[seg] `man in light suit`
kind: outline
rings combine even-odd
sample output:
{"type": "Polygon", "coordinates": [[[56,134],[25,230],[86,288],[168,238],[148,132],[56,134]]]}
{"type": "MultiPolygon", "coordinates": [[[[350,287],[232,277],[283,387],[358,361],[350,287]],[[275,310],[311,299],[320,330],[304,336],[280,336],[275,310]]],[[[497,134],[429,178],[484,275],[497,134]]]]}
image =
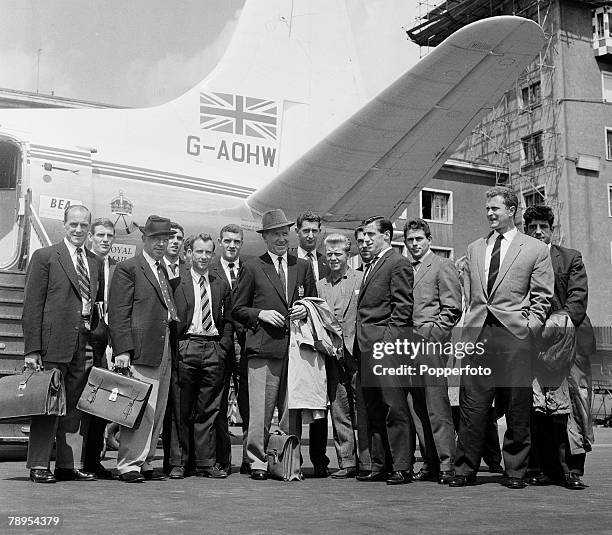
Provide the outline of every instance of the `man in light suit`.
{"type": "Polygon", "coordinates": [[[178,354],[176,386],[173,396],[178,402],[179,410],[178,421],[173,423],[170,462],[173,467],[170,474],[171,479],[182,479],[191,459],[195,462],[196,476],[218,479],[227,477],[227,473],[219,469],[216,458],[216,447],[217,433],[215,427],[221,405],[227,357],[233,349],[231,314],[231,291],[224,279],[209,271],[209,264],[214,254],[215,243],[209,234],[199,234],[185,239],[185,250],[192,268],[181,267],[180,282],[174,294],[179,320],[177,327],[178,339],[178,354]]]}
{"type": "MultiPolygon", "coordinates": [[[[453,262],[449,259],[440,257],[431,251],[432,236],[428,223],[421,219],[412,219],[404,225],[404,242],[412,258],[414,273],[413,294],[414,298],[413,319],[415,334],[425,341],[445,343],[450,340],[452,330],[459,320],[462,312],[461,284],[453,262]]],[[[436,480],[441,484],[448,483],[451,477],[455,450],[455,440],[451,406],[448,394],[448,385],[445,377],[416,375],[411,390],[411,410],[424,460],[423,466],[413,479],[420,481],[436,480]]],[[[418,356],[414,364],[424,364],[436,368],[445,368],[448,356],[435,351],[418,356]]]]}
{"type": "MultiPolygon", "coordinates": [[[[370,217],[357,230],[359,247],[367,249],[372,258],[364,267],[364,274],[357,305],[355,353],[359,359],[364,396],[368,418],[369,441],[372,471],[367,475],[357,476],[358,481],[385,481],[390,485],[410,483],[412,479],[412,468],[414,449],[410,442],[413,425],[407,399],[408,385],[396,376],[380,377],[373,373],[375,344],[395,343],[412,337],[413,281],[413,271],[409,261],[392,248],[393,224],[381,217],[370,217]],[[387,477],[386,469],[390,467],[392,474],[387,477]]],[[[400,355],[386,355],[386,361],[402,365],[400,355]]]]}
{"type": "Polygon", "coordinates": [[[142,229],[143,249],[141,253],[117,265],[111,283],[109,301],[109,323],[115,366],[121,368],[132,368],[132,373],[135,378],[153,385],[140,425],[137,429],[121,428],[117,464],[120,480],[129,483],[140,483],[146,480],[161,480],[165,478],[162,472],[154,470],[152,464],[162,427],[169,391],[174,336],[169,335],[175,327],[178,317],[163,259],[171,232],[169,219],[151,215],[142,229]]]}
{"type": "Polygon", "coordinates": [[[316,288],[311,266],[308,262],[287,254],[290,228],[294,223],[288,221],[283,211],[276,209],[263,213],[261,233],[268,250],[261,256],[245,264],[234,295],[233,317],[247,328],[245,351],[248,362],[249,404],[249,426],[247,442],[247,452],[251,462],[251,478],[257,480],[267,480],[267,466],[266,447],[274,408],[278,407],[281,428],[294,434],[300,434],[296,422],[292,422],[290,412],[287,408],[287,372],[289,341],[288,321],[294,319],[304,319],[308,313],[303,305],[294,305],[295,301],[303,297],[316,296],[316,288]]]}
{"type": "Polygon", "coordinates": [[[483,452],[486,425],[494,397],[498,412],[503,409],[508,425],[503,444],[504,464],[507,476],[505,484],[510,489],[523,489],[526,485],[524,480],[530,449],[530,413],[532,402],[532,361],[534,353],[533,340],[541,330],[550,307],[554,286],[554,275],[547,247],[539,241],[518,232],[514,221],[519,199],[510,188],[498,186],[487,191],[485,208],[491,232],[468,246],[464,278],[467,311],[465,316],[463,338],[465,342],[479,343],[482,351],[475,348],[473,356],[465,358],[472,367],[483,366],[481,375],[463,375],[460,396],[460,423],[455,462],[455,476],[448,484],[453,487],[460,487],[474,483],[483,452]]]}
{"type": "Polygon", "coordinates": [[[97,321],[96,303],[103,300],[103,285],[101,260],[84,247],[91,221],[90,211],[85,206],[71,205],[64,213],[65,237],[60,243],[36,250],[30,260],[26,277],[23,316],[25,367],[32,369],[59,369],[64,379],[66,395],[66,415],[62,417],[50,416],[33,416],[31,422],[27,466],[30,470],[30,480],[39,483],[54,483],[58,480],[95,481],[95,474],[83,470],[83,446],[89,423],[88,416],[77,409],[76,405],[86,382],[92,362],[86,355],[86,346],[91,344],[91,321],[97,321]],[[50,473],[49,466],[54,440],[56,444],[56,473],[50,473]]]}

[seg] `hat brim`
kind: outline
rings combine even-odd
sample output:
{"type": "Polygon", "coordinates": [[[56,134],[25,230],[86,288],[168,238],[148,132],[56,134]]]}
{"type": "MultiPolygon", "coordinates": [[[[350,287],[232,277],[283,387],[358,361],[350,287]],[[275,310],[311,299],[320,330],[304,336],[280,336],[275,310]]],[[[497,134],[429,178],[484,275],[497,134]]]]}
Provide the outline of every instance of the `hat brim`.
{"type": "Polygon", "coordinates": [[[262,233],[267,231],[285,227],[290,227],[294,225],[296,223],[292,222],[289,222],[288,220],[288,222],[276,224],[263,229],[256,230],[256,232],[262,234],[262,233]]]}
{"type": "Polygon", "coordinates": [[[170,237],[173,233],[171,230],[167,231],[158,231],[150,233],[147,233],[144,226],[138,226],[139,229],[144,236],[149,237],[162,236],[166,236],[170,237]]]}

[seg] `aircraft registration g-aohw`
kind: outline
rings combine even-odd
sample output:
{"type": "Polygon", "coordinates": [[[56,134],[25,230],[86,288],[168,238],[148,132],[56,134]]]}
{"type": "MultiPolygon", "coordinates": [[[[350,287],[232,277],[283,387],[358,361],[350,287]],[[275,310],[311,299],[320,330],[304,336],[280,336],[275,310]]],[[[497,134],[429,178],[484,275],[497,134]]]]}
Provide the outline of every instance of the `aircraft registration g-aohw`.
{"type": "Polygon", "coordinates": [[[262,242],[255,233],[263,211],[281,207],[291,219],[307,208],[322,214],[327,229],[353,229],[363,218],[376,214],[394,218],[435,173],[487,109],[491,108],[541,49],[545,40],[541,28],[530,20],[507,16],[487,19],[468,25],[455,33],[370,101],[365,101],[361,73],[356,61],[355,45],[344,0],[247,0],[231,43],[218,65],[206,79],[178,98],[157,107],[138,109],[0,109],[0,268],[14,267],[33,250],[61,238],[63,211],[67,204],[86,204],[95,216],[117,220],[117,257],[133,255],[141,234],[128,232],[154,212],[182,223],[187,233],[205,231],[214,235],[227,223],[238,223],[244,228],[246,245],[262,242]]]}

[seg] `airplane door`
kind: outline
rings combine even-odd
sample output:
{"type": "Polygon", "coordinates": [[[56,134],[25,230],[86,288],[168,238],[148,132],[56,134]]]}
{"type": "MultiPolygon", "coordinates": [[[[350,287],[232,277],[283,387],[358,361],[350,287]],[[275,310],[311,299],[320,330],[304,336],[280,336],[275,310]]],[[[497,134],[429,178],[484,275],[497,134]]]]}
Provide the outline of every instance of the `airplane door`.
{"type": "Polygon", "coordinates": [[[0,138],[0,268],[10,267],[15,262],[18,248],[19,227],[18,222],[19,192],[22,176],[22,150],[18,143],[0,138]]]}

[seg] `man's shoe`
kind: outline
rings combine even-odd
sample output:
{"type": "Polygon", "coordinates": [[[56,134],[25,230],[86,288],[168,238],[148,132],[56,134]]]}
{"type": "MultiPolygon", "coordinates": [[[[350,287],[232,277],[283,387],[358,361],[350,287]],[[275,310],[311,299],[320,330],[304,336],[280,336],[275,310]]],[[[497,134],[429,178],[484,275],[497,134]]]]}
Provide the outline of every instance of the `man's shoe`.
{"type": "Polygon", "coordinates": [[[106,469],[100,462],[97,466],[88,466],[83,469],[87,472],[93,473],[96,477],[98,479],[106,480],[110,480],[114,479],[112,471],[106,469]]]}
{"type": "Polygon", "coordinates": [[[228,477],[226,472],[221,471],[216,465],[211,467],[201,467],[196,469],[195,475],[198,477],[203,477],[217,479],[223,479],[228,477]]]}
{"type": "Polygon", "coordinates": [[[488,466],[488,471],[491,473],[503,474],[504,472],[504,470],[502,466],[498,464],[493,464],[488,466]]]}
{"type": "Polygon", "coordinates": [[[527,485],[527,483],[521,478],[512,477],[508,477],[505,482],[504,484],[507,488],[512,489],[524,489],[527,485]]]}
{"type": "Polygon", "coordinates": [[[244,475],[245,474],[251,474],[251,467],[250,463],[244,462],[243,461],[240,467],[239,473],[244,475]]]}
{"type": "Polygon", "coordinates": [[[417,473],[412,476],[413,481],[438,481],[438,473],[425,468],[421,468],[417,473]]]}
{"type": "Polygon", "coordinates": [[[437,480],[438,484],[445,485],[443,484],[448,484],[453,477],[453,472],[449,470],[444,470],[439,472],[437,480]]]}
{"type": "Polygon", "coordinates": [[[184,479],[185,477],[185,468],[182,466],[174,466],[171,470],[169,474],[169,478],[172,479],[184,479]]]}
{"type": "Polygon", "coordinates": [[[134,470],[135,471],[129,471],[125,473],[119,475],[119,480],[128,483],[141,483],[145,481],[145,479],[142,474],[138,471],[134,470]]]}
{"type": "Polygon", "coordinates": [[[397,485],[411,483],[413,478],[412,473],[406,470],[400,470],[398,471],[393,471],[386,481],[387,485],[397,485]]]}
{"type": "Polygon", "coordinates": [[[230,476],[232,472],[232,467],[231,462],[229,463],[217,463],[216,467],[217,467],[219,471],[224,473],[228,476],[230,476]]]}
{"type": "Polygon", "coordinates": [[[262,481],[267,480],[268,476],[267,477],[267,472],[264,470],[256,469],[252,469],[250,478],[258,481],[262,481]]]}
{"type": "Polygon", "coordinates": [[[80,469],[56,468],[55,471],[55,478],[59,481],[95,481],[97,477],[93,473],[84,471],[80,469]]]}
{"type": "Polygon", "coordinates": [[[449,487],[463,487],[476,484],[476,474],[471,474],[467,476],[463,475],[456,475],[451,478],[448,483],[449,487]]]}
{"type": "Polygon", "coordinates": [[[537,486],[545,486],[550,485],[553,483],[550,477],[540,472],[532,474],[525,478],[526,483],[530,485],[537,486]]]}
{"type": "Polygon", "coordinates": [[[347,468],[344,468],[337,471],[331,474],[331,478],[334,479],[345,479],[352,478],[356,477],[357,473],[357,471],[356,467],[351,467],[347,468]]]}
{"type": "Polygon", "coordinates": [[[386,472],[380,472],[371,472],[365,475],[357,475],[356,480],[364,482],[382,482],[386,481],[388,476],[386,472]]]}
{"type": "Polygon", "coordinates": [[[565,475],[565,482],[564,484],[565,488],[572,490],[584,490],[588,486],[583,483],[578,474],[570,473],[565,475]]]}
{"type": "Polygon", "coordinates": [[[39,483],[56,483],[57,480],[53,473],[48,469],[31,469],[29,477],[32,482],[39,483]]]}
{"type": "Polygon", "coordinates": [[[166,475],[162,472],[164,471],[151,469],[152,470],[144,470],[142,471],[142,475],[146,481],[161,481],[166,479],[166,475]]]}
{"type": "Polygon", "coordinates": [[[329,471],[327,467],[328,466],[320,465],[315,465],[314,468],[314,472],[313,477],[316,478],[325,478],[329,477],[329,471]]]}

